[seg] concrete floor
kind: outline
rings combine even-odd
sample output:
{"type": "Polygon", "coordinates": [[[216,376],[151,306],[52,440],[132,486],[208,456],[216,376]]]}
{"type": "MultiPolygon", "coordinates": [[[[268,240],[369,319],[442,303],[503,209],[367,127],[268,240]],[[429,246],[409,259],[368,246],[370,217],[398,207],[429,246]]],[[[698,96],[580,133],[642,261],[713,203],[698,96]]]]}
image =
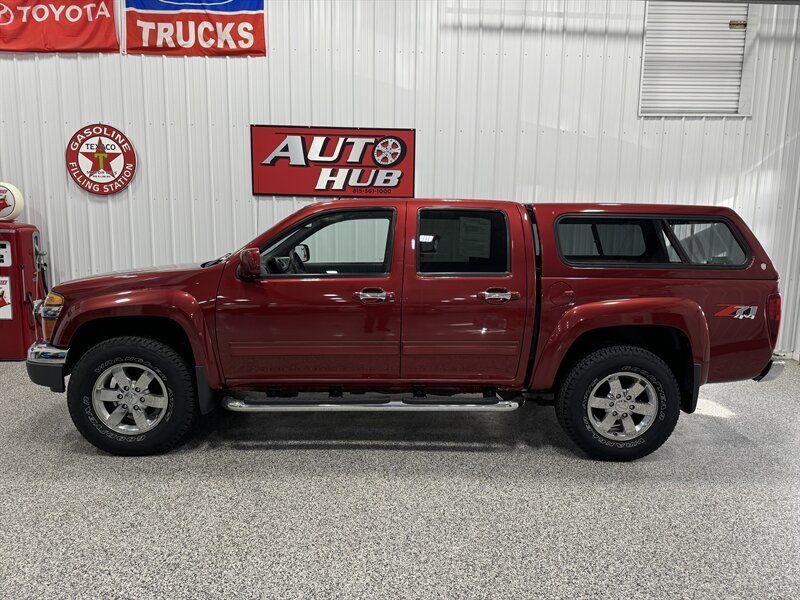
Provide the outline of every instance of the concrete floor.
{"type": "Polygon", "coordinates": [[[28,383],[22,363],[1,363],[0,368],[0,598],[354,597],[359,598],[800,598],[800,368],[793,362],[781,380],[766,384],[749,382],[703,387],[698,414],[682,415],[672,439],[654,455],[633,464],[598,463],[579,455],[558,428],[551,407],[531,406],[509,414],[367,414],[245,415],[216,411],[187,446],[166,456],[121,459],[103,454],[84,441],[71,424],[63,397],[28,383]]]}

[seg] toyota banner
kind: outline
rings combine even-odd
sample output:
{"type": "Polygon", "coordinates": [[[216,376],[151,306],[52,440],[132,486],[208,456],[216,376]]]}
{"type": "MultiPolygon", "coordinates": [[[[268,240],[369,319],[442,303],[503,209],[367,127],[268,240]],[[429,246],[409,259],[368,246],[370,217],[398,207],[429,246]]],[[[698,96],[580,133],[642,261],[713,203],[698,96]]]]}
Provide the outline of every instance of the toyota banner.
{"type": "Polygon", "coordinates": [[[28,0],[0,0],[0,51],[19,52],[119,52],[119,44],[116,32],[113,0],[98,0],[92,3],[81,0],[50,0],[46,2],[32,2],[28,0]]]}
{"type": "Polygon", "coordinates": [[[253,193],[257,195],[292,196],[383,196],[401,198],[414,197],[414,159],[415,129],[318,128],[314,127],[252,125],[251,130],[252,175],[253,193]]]}

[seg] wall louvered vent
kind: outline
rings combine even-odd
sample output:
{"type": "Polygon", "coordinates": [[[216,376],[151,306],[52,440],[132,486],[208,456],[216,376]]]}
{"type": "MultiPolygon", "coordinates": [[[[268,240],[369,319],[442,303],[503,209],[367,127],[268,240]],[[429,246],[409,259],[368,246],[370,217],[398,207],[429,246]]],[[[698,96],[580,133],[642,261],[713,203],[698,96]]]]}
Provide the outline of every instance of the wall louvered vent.
{"type": "Polygon", "coordinates": [[[744,110],[740,101],[746,50],[748,3],[691,2],[675,2],[650,0],[647,6],[642,73],[640,92],[640,115],[710,115],[741,114],[744,110]]]}

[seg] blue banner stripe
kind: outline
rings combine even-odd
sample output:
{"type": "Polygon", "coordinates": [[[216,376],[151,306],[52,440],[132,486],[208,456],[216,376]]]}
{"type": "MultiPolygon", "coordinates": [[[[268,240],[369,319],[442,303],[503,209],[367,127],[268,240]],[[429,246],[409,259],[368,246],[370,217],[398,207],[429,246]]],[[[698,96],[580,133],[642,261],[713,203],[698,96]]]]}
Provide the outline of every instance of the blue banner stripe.
{"type": "Polygon", "coordinates": [[[234,13],[242,11],[264,11],[264,0],[125,0],[126,7],[145,11],[167,11],[172,12],[184,10],[196,11],[201,10],[218,13],[234,13]]]}

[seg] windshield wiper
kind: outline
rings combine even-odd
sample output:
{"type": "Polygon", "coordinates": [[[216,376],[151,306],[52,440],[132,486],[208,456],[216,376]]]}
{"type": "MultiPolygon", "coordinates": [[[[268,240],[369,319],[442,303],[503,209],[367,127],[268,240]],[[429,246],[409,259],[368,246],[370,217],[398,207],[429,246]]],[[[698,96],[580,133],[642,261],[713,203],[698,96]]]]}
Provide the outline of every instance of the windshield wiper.
{"type": "Polygon", "coordinates": [[[228,258],[232,254],[229,252],[218,258],[201,263],[201,268],[206,268],[218,264],[228,258]]]}

